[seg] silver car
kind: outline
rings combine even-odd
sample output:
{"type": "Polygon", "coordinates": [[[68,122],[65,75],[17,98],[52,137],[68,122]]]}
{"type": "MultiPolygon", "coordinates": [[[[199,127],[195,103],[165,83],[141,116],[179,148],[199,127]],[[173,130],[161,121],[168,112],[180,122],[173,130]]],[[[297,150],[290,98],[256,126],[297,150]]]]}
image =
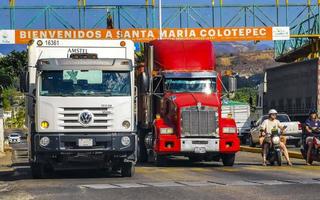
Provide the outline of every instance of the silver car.
{"type": "Polygon", "coordinates": [[[8,137],[8,140],[10,144],[15,143],[20,143],[21,141],[21,135],[18,133],[10,133],[8,137]]]}
{"type": "MultiPolygon", "coordinates": [[[[284,135],[286,138],[287,144],[294,144],[298,148],[301,144],[301,140],[302,130],[301,123],[297,121],[296,122],[292,122],[287,114],[279,114],[278,113],[277,118],[281,123],[282,125],[287,127],[285,130],[284,135]]],[[[261,127],[262,122],[269,117],[267,116],[269,115],[265,115],[261,117],[260,117],[258,121],[254,122],[252,122],[252,128],[250,132],[249,139],[249,144],[251,147],[255,147],[259,143],[259,139],[261,127]]]]}

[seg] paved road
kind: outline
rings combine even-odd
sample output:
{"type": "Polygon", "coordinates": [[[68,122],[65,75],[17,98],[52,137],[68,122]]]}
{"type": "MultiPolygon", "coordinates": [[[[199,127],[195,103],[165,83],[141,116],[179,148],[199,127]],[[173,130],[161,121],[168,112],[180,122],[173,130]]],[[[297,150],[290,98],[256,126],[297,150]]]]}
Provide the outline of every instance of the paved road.
{"type": "Polygon", "coordinates": [[[237,156],[236,166],[232,167],[224,167],[219,163],[191,163],[184,159],[179,158],[171,161],[169,166],[165,167],[155,167],[151,165],[138,166],[136,170],[136,175],[132,178],[122,178],[117,175],[111,174],[107,174],[102,171],[87,171],[65,172],[56,173],[54,177],[48,179],[38,180],[33,180],[30,175],[30,170],[27,164],[23,162],[25,156],[14,158],[17,163],[15,166],[17,170],[12,176],[0,177],[0,199],[20,199],[24,200],[35,199],[93,199],[91,200],[100,199],[139,199],[143,200],[156,199],[225,199],[236,200],[249,199],[288,199],[292,200],[297,199],[320,199],[318,195],[320,184],[320,165],[314,166],[305,166],[302,160],[293,160],[295,164],[293,167],[284,166],[280,167],[265,167],[261,166],[260,155],[250,153],[240,152],[237,156]]]}

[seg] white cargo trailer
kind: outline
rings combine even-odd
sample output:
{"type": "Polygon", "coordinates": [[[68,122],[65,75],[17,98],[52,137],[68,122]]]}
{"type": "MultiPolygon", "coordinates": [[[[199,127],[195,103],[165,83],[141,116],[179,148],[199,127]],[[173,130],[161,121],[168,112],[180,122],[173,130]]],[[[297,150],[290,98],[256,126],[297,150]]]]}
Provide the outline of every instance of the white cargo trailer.
{"type": "Polygon", "coordinates": [[[242,143],[245,143],[247,139],[248,134],[250,133],[251,125],[251,113],[250,106],[248,103],[244,103],[235,101],[231,101],[227,100],[223,101],[222,112],[222,117],[223,117],[227,118],[228,116],[233,118],[235,121],[237,126],[238,132],[238,134],[240,138],[242,143]]]}

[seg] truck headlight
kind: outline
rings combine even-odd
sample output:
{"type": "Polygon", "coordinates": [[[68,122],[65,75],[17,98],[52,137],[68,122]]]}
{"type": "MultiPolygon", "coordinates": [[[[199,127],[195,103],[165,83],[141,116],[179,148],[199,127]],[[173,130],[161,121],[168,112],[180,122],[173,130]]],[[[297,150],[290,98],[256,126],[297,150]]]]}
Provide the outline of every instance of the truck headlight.
{"type": "Polygon", "coordinates": [[[280,142],[280,137],[278,136],[274,136],[272,139],[272,143],[276,145],[278,145],[280,142]]]}
{"type": "Polygon", "coordinates": [[[40,146],[45,147],[49,145],[50,141],[49,137],[42,137],[39,142],[40,146]]]}
{"type": "Polygon", "coordinates": [[[49,127],[49,123],[46,121],[42,121],[41,124],[41,128],[46,129],[49,127]]]}
{"type": "Polygon", "coordinates": [[[121,139],[121,143],[123,146],[127,146],[130,145],[131,140],[130,139],[128,136],[123,136],[121,139]]]}
{"type": "Polygon", "coordinates": [[[129,129],[131,124],[130,123],[130,122],[126,120],[122,122],[122,126],[127,129],[129,129]]]}
{"type": "Polygon", "coordinates": [[[160,134],[173,134],[173,128],[160,128],[160,134]]]}
{"type": "Polygon", "coordinates": [[[232,134],[236,133],[236,128],[234,127],[224,127],[223,129],[223,133],[226,134],[232,134]]]}

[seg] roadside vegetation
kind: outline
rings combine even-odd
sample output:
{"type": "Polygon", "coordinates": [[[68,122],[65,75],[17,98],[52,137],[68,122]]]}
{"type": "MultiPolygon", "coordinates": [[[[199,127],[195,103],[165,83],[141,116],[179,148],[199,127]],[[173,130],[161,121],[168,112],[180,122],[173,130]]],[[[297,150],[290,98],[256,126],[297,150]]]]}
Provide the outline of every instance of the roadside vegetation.
{"type": "Polygon", "coordinates": [[[0,96],[2,97],[4,114],[5,114],[5,128],[24,128],[25,120],[25,110],[24,97],[23,93],[19,91],[20,79],[21,75],[23,74],[26,69],[27,63],[27,52],[25,51],[20,52],[14,51],[6,56],[0,58],[0,96]]]}

